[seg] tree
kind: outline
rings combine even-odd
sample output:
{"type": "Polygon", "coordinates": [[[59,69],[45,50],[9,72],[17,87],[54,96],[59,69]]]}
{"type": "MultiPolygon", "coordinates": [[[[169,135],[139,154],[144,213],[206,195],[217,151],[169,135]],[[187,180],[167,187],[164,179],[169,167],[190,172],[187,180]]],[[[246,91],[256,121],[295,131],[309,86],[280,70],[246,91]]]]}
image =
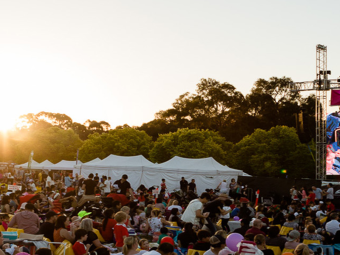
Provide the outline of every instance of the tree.
{"type": "Polygon", "coordinates": [[[170,159],[175,156],[178,156],[190,158],[197,158],[212,157],[222,164],[225,164],[226,153],[232,146],[232,144],[225,141],[226,140],[216,132],[207,130],[189,129],[180,129],[174,133],[164,134],[160,135],[150,153],[150,157],[153,162],[161,163],[166,161],[170,159]]]}
{"type": "Polygon", "coordinates": [[[267,131],[259,129],[256,129],[254,133],[245,137],[233,147],[233,153],[232,160],[229,164],[235,168],[241,169],[252,175],[263,176],[281,176],[280,170],[284,169],[287,170],[287,175],[292,178],[313,177],[314,173],[314,163],[307,146],[301,143],[295,129],[284,126],[276,126],[267,131]]]}
{"type": "Polygon", "coordinates": [[[33,149],[34,152],[34,160],[39,162],[43,161],[47,159],[53,163],[57,163],[61,160],[75,160],[76,158],[77,149],[82,146],[82,142],[79,137],[72,129],[66,130],[56,127],[51,127],[46,129],[30,131],[25,132],[25,136],[21,136],[20,140],[15,140],[15,153],[16,151],[15,161],[18,163],[23,163],[27,161],[29,154],[33,149]]]}
{"type": "Polygon", "coordinates": [[[111,130],[107,133],[100,134],[96,133],[88,136],[89,137],[84,143],[80,150],[80,159],[85,162],[93,159],[97,157],[102,158],[102,159],[112,154],[123,156],[129,156],[142,155],[148,158],[149,156],[149,152],[153,145],[152,138],[145,133],[144,131],[140,131],[129,127],[124,127],[126,128],[122,128],[111,130]]]}

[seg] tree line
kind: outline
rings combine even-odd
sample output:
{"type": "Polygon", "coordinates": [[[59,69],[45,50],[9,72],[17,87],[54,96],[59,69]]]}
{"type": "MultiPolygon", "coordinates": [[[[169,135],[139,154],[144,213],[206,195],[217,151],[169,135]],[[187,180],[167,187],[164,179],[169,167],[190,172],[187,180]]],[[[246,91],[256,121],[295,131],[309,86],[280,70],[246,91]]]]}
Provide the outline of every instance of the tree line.
{"type": "Polygon", "coordinates": [[[201,79],[197,86],[196,93],[184,93],[177,98],[170,109],[160,111],[155,114],[155,119],[138,127],[131,127],[125,124],[112,129],[109,123],[105,121],[88,120],[83,124],[75,122],[66,114],[43,112],[36,114],[31,113],[21,116],[22,122],[19,129],[0,135],[0,161],[13,161],[17,163],[27,162],[30,151],[35,150],[34,159],[39,162],[48,159],[55,164],[63,159],[68,160],[75,160],[77,149],[80,149],[79,159],[85,162],[97,157],[104,158],[111,154],[126,156],[142,155],[154,162],[161,163],[177,155],[190,158],[213,157],[219,162],[233,168],[241,169],[252,175],[263,175],[280,176],[280,170],[285,169],[289,177],[313,177],[314,169],[313,155],[315,146],[313,140],[315,132],[315,97],[311,95],[304,98],[297,92],[291,92],[289,88],[290,78],[285,77],[279,78],[273,77],[268,80],[260,79],[256,81],[249,94],[245,96],[229,83],[221,83],[211,78],[201,79]]]}

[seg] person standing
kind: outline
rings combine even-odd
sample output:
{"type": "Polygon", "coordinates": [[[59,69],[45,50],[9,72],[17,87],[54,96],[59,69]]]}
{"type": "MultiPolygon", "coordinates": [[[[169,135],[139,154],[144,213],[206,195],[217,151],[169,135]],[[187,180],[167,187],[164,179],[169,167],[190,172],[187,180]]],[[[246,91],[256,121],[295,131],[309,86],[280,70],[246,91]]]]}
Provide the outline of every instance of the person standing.
{"type": "Polygon", "coordinates": [[[209,216],[208,212],[202,214],[203,206],[205,204],[209,201],[210,201],[211,197],[209,193],[205,192],[203,193],[202,193],[200,197],[197,199],[192,200],[187,207],[181,218],[182,221],[186,222],[190,222],[197,226],[198,225],[200,225],[200,221],[201,219],[205,219],[209,216]]]}
{"type": "Polygon", "coordinates": [[[78,207],[82,206],[85,202],[90,201],[96,201],[95,192],[95,187],[97,186],[94,180],[93,179],[94,176],[91,172],[88,177],[89,178],[85,180],[82,185],[82,190],[84,191],[84,195],[81,198],[78,203],[78,207]]]}
{"type": "Polygon", "coordinates": [[[195,179],[192,179],[191,183],[188,184],[188,191],[192,191],[196,194],[197,194],[197,190],[195,182],[195,179]]]}
{"type": "Polygon", "coordinates": [[[126,195],[128,191],[128,193],[132,196],[133,196],[133,194],[130,183],[127,181],[128,177],[126,174],[124,174],[121,179],[116,181],[114,184],[119,186],[120,191],[116,193],[126,195]]]}
{"type": "Polygon", "coordinates": [[[184,179],[186,178],[182,177],[180,183],[180,188],[182,192],[183,195],[186,195],[188,188],[188,182],[184,179]]]}
{"type": "Polygon", "coordinates": [[[335,199],[334,198],[334,189],[332,183],[329,183],[327,186],[328,189],[327,190],[325,194],[326,194],[326,199],[331,200],[335,199]]]}
{"type": "Polygon", "coordinates": [[[64,179],[66,188],[70,187],[72,185],[72,181],[69,175],[70,174],[66,174],[65,178],[64,179]]]}
{"type": "Polygon", "coordinates": [[[220,189],[220,193],[225,194],[229,193],[228,192],[227,184],[226,180],[223,180],[217,187],[217,189],[220,189]]]}
{"type": "Polygon", "coordinates": [[[322,190],[319,188],[314,187],[316,186],[312,186],[313,191],[315,194],[315,200],[317,201],[321,201],[322,199],[322,190]]]}
{"type": "Polygon", "coordinates": [[[107,176],[103,176],[103,184],[104,184],[102,188],[103,188],[103,191],[106,197],[109,193],[110,195],[111,190],[110,183],[107,179],[107,176]]]}

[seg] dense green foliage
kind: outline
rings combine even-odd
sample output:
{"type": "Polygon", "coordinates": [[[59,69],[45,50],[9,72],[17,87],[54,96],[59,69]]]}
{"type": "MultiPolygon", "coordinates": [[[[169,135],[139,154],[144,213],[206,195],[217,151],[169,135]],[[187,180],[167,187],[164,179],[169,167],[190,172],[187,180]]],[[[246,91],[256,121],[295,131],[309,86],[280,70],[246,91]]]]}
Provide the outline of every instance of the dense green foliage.
{"type": "Polygon", "coordinates": [[[197,86],[196,92],[192,94],[188,92],[181,95],[176,99],[171,108],[155,113],[155,119],[138,127],[130,127],[126,124],[112,129],[109,123],[105,121],[88,120],[83,124],[75,122],[66,114],[43,112],[36,114],[31,113],[21,116],[22,123],[18,129],[5,134],[0,133],[0,161],[12,161],[18,163],[22,163],[27,161],[30,151],[34,150],[34,159],[39,162],[47,159],[55,163],[62,159],[69,160],[74,160],[78,149],[80,149],[79,159],[85,162],[98,157],[102,159],[111,154],[129,156],[141,154],[155,162],[163,162],[177,155],[190,158],[213,157],[218,161],[231,167],[241,169],[253,175],[274,176],[280,175],[280,169],[286,169],[289,177],[314,177],[314,163],[311,153],[306,144],[310,142],[310,148],[314,151],[313,140],[315,133],[315,96],[310,96],[303,99],[298,93],[289,91],[290,78],[285,77],[279,78],[273,77],[268,80],[260,79],[256,81],[250,93],[245,96],[232,85],[226,82],[222,83],[211,78],[201,79],[197,86]]]}

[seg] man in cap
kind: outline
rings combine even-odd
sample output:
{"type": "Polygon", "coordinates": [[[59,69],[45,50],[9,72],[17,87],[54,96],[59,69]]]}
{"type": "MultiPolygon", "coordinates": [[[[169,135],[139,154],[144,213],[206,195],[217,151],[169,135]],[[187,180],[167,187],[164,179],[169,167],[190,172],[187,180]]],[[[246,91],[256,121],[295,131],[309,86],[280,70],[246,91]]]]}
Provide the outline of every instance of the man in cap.
{"type": "Polygon", "coordinates": [[[290,231],[288,236],[287,241],[284,248],[287,249],[295,249],[300,243],[300,232],[296,230],[291,230],[293,231],[290,231]]]}
{"type": "Polygon", "coordinates": [[[55,223],[57,219],[57,213],[56,213],[53,211],[49,211],[46,215],[46,220],[40,227],[38,234],[43,234],[46,238],[50,239],[51,242],[55,241],[54,240],[53,236],[55,223]]]}
{"type": "Polygon", "coordinates": [[[133,195],[133,194],[130,183],[127,181],[128,177],[125,173],[120,180],[118,180],[113,184],[118,185],[120,192],[116,192],[119,194],[127,195],[125,194],[129,193],[132,197],[133,195]]]}

